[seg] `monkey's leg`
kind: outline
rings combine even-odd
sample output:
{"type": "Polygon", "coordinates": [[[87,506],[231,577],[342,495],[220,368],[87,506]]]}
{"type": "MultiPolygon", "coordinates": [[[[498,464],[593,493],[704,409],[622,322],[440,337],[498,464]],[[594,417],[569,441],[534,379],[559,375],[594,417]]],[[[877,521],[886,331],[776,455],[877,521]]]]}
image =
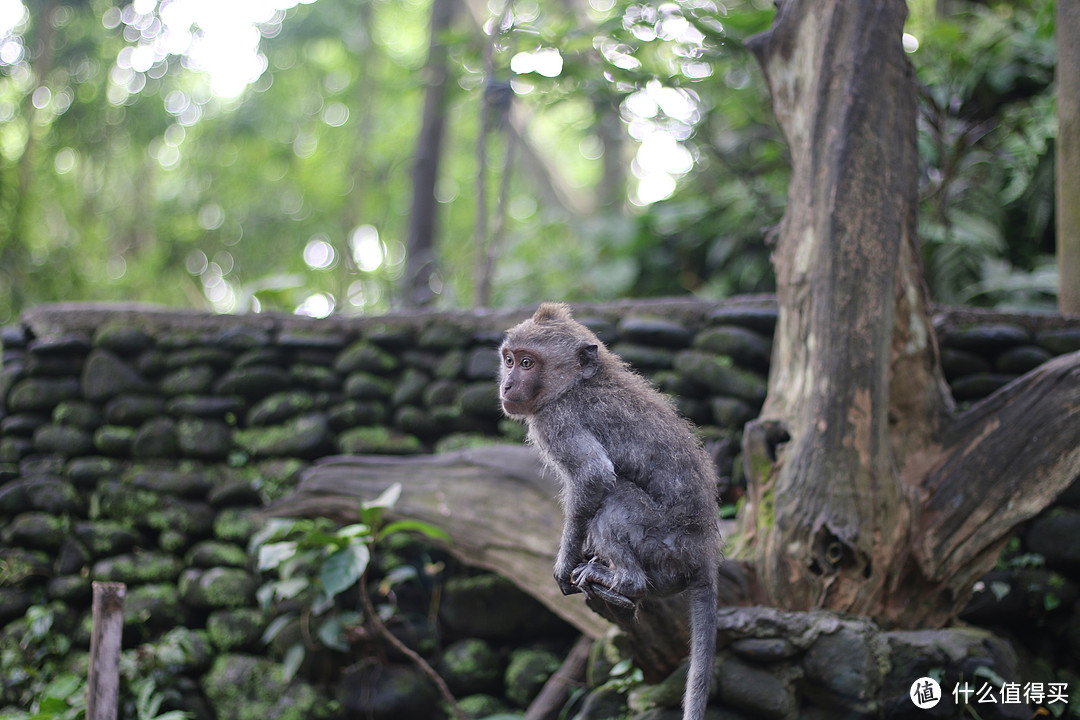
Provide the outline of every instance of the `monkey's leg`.
{"type": "Polygon", "coordinates": [[[649,581],[640,559],[640,553],[647,552],[651,543],[648,537],[649,529],[657,526],[658,518],[653,501],[637,485],[620,480],[608,493],[601,506],[588,524],[585,550],[590,560],[576,566],[571,575],[574,585],[616,607],[624,610],[633,609],[646,593],[649,581]]]}

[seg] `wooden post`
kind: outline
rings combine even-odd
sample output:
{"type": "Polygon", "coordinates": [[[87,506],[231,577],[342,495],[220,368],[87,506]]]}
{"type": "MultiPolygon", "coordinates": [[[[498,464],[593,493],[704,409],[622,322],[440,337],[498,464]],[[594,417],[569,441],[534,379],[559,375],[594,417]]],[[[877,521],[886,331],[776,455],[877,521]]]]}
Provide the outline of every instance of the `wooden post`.
{"type": "Polygon", "coordinates": [[[116,720],[118,713],[119,685],[119,665],[123,620],[122,612],[126,587],[124,583],[93,582],[92,619],[93,623],[90,654],[87,707],[87,720],[116,720]]]}

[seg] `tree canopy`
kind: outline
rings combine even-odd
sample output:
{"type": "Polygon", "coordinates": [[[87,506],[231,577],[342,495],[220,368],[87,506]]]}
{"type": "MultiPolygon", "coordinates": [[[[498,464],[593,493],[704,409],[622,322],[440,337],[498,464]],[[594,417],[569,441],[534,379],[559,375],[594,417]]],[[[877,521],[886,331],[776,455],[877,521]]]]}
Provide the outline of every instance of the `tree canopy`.
{"type": "MultiPolygon", "coordinates": [[[[2,0],[0,8],[0,282],[0,323],[35,303],[59,300],[137,300],[231,311],[274,309],[318,315],[377,311],[401,300],[409,222],[416,211],[412,178],[422,122],[432,3],[330,0],[206,5],[189,0],[41,0],[29,11],[17,0],[2,0]],[[235,51],[223,62],[222,44],[235,51]]],[[[786,201],[789,152],[772,118],[763,77],[742,40],[770,26],[774,10],[769,0],[648,4],[617,0],[559,3],[463,1],[439,39],[446,48],[445,136],[433,192],[435,269],[429,288],[441,305],[513,305],[550,297],[569,299],[694,293],[709,297],[774,289],[766,230],[780,220],[786,201]]],[[[920,80],[920,227],[924,265],[934,299],[949,303],[1052,305],[1056,280],[1053,258],[1054,12],[1050,0],[933,3],[911,1],[905,44],[920,80]]]]}

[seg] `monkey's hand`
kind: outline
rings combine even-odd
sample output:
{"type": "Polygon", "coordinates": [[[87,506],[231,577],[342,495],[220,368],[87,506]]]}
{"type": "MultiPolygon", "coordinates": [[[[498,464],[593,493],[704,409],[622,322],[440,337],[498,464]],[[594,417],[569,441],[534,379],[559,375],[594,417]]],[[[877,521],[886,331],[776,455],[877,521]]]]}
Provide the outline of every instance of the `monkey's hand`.
{"type": "Polygon", "coordinates": [[[573,582],[572,577],[575,570],[574,563],[560,554],[555,563],[554,577],[561,591],[565,595],[569,595],[582,592],[582,588],[573,582]]]}

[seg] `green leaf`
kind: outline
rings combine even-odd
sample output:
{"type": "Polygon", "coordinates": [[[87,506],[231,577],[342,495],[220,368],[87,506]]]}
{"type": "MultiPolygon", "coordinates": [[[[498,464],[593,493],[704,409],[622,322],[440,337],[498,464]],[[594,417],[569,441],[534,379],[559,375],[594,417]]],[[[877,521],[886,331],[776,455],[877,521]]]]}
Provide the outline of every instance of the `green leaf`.
{"type": "Polygon", "coordinates": [[[262,643],[267,644],[273,640],[277,635],[295,619],[295,613],[288,613],[277,617],[268,625],[261,638],[262,643]]]}
{"type": "Polygon", "coordinates": [[[297,643],[290,647],[286,653],[282,663],[284,679],[288,682],[294,678],[299,670],[305,658],[306,652],[302,643],[297,643]]]}
{"type": "Polygon", "coordinates": [[[358,582],[367,567],[370,557],[370,553],[367,547],[361,544],[355,544],[344,547],[330,555],[322,564],[320,575],[320,579],[326,592],[332,597],[347,589],[358,582]]]}
{"type": "Polygon", "coordinates": [[[361,523],[355,523],[341,528],[334,534],[339,538],[354,539],[360,537],[367,537],[371,535],[371,529],[368,525],[361,523]]]}
{"type": "Polygon", "coordinates": [[[401,494],[402,486],[400,483],[395,483],[384,490],[375,500],[364,502],[362,506],[366,509],[371,508],[391,508],[395,505],[401,494]]]}
{"type": "Polygon", "coordinates": [[[258,570],[268,570],[277,568],[285,561],[293,557],[296,553],[298,545],[296,541],[284,541],[264,545],[259,548],[258,559],[258,570]]]}
{"type": "Polygon", "coordinates": [[[447,541],[451,538],[444,530],[425,522],[417,520],[403,520],[393,522],[385,526],[380,533],[380,537],[386,537],[398,532],[411,531],[418,532],[434,539],[447,541]]]}
{"type": "Polygon", "coordinates": [[[348,644],[345,640],[344,631],[342,624],[338,618],[332,618],[321,624],[317,632],[317,636],[323,644],[332,649],[342,652],[347,652],[349,648],[348,644]]]}
{"type": "Polygon", "coordinates": [[[76,675],[71,673],[64,673],[56,677],[48,683],[44,689],[43,694],[48,697],[54,698],[65,699],[70,697],[80,691],[83,685],[83,679],[76,675]]]}

